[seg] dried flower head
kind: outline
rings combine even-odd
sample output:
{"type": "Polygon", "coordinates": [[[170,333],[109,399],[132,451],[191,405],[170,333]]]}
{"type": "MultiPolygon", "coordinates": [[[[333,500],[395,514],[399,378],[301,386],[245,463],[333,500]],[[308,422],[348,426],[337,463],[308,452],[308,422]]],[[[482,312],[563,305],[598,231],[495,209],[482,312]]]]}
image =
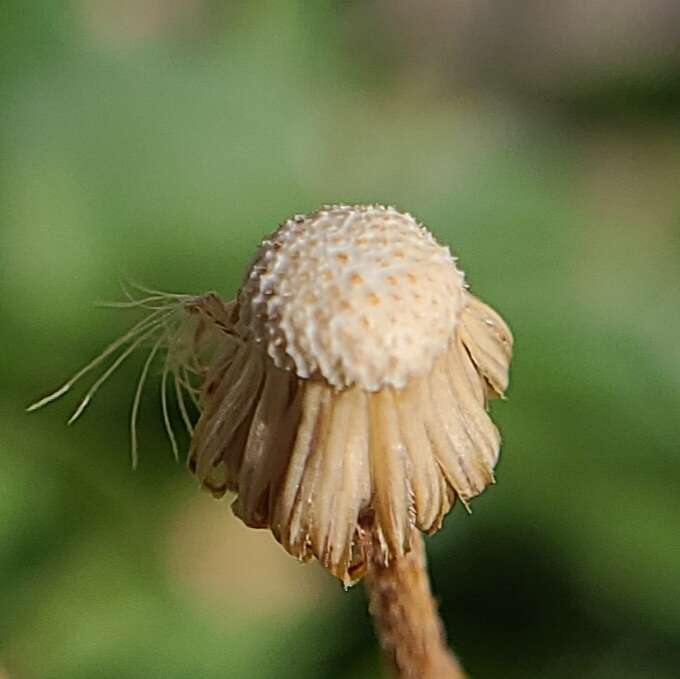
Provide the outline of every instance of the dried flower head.
{"type": "MultiPolygon", "coordinates": [[[[360,577],[367,563],[365,534],[376,537],[385,563],[409,552],[413,531],[435,532],[457,497],[466,505],[492,481],[501,439],[486,410],[489,396],[502,396],[507,384],[513,337],[501,317],[469,292],[450,252],[409,215],[390,207],[335,205],[289,219],[262,244],[234,301],[223,302],[215,295],[169,297],[155,292],[135,304],[153,307],[150,316],[105,352],[104,358],[126,343],[128,347],[95,384],[80,406],[77,416],[103,380],[141,341],[157,338],[142,373],[133,410],[133,444],[139,395],[153,357],[162,347],[168,350],[161,383],[165,425],[175,446],[165,395],[167,374],[174,375],[178,404],[191,434],[189,468],[214,496],[235,492],[233,511],[250,527],[269,528],[287,551],[303,560],[315,557],[346,585],[360,577]],[[200,415],[194,431],[182,394],[194,396],[200,415]]],[[[60,396],[101,357],[36,407],[60,396]]]]}

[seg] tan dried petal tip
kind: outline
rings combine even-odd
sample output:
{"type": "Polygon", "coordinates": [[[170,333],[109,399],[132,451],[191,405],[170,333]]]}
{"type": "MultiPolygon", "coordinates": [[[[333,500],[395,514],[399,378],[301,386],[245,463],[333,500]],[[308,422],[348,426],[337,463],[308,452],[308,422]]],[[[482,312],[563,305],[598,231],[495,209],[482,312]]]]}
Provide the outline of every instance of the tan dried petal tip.
{"type": "Polygon", "coordinates": [[[229,490],[236,493],[233,510],[248,526],[269,528],[287,551],[301,559],[316,558],[347,585],[360,577],[366,565],[365,533],[372,530],[378,537],[385,562],[403,556],[410,548],[413,529],[434,533],[458,496],[465,504],[492,482],[500,444],[499,434],[487,412],[487,397],[503,394],[507,384],[513,337],[499,314],[469,293],[449,251],[409,215],[389,207],[334,205],[289,220],[262,243],[235,301],[211,316],[227,339],[205,377],[200,394],[201,415],[192,440],[188,464],[204,486],[218,496],[229,490]]]}

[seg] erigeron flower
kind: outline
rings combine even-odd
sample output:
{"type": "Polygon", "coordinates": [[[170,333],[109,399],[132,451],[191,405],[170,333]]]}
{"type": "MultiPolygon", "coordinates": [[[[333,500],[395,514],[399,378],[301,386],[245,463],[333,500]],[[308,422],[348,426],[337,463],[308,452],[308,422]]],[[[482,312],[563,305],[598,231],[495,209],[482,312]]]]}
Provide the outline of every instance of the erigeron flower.
{"type": "Polygon", "coordinates": [[[411,548],[414,531],[435,532],[458,497],[465,506],[492,482],[501,439],[486,409],[489,397],[502,396],[507,386],[513,336],[498,313],[471,294],[448,248],[438,244],[430,232],[407,213],[379,205],[332,205],[288,220],[263,241],[235,299],[225,302],[212,292],[198,297],[149,292],[145,299],[130,301],[129,306],[149,308],[151,313],[58,390],[30,407],[34,410],[64,394],[73,384],[117,351],[122,351],[85,395],[71,420],[79,416],[100,386],[135,349],[148,341],[152,347],[140,378],[132,408],[133,459],[136,454],[136,422],[143,385],[154,357],[165,350],[161,387],[162,415],[174,449],[178,450],[168,409],[167,378],[173,376],[178,407],[192,439],[187,463],[202,485],[217,497],[233,492],[233,510],[249,527],[268,528],[287,551],[303,561],[315,557],[346,585],[362,576],[374,543],[384,564],[404,556],[411,548]],[[199,416],[195,427],[183,395],[193,398],[199,416]]]}

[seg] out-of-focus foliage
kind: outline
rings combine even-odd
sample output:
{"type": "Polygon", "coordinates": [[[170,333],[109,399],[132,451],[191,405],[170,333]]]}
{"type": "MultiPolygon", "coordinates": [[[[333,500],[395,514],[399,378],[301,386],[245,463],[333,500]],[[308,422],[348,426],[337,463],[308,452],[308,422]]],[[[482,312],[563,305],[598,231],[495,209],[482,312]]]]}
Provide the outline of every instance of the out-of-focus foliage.
{"type": "Polygon", "coordinates": [[[379,677],[380,665],[360,587],[345,593],[319,567],[296,565],[266,533],[244,529],[227,507],[200,493],[171,455],[163,436],[157,391],[148,388],[142,404],[141,466],[131,474],[128,459],[127,419],[140,355],[104,388],[74,429],[63,425],[74,395],[35,416],[24,415],[25,404],[59,383],[134,319],[92,306],[94,300],[119,298],[117,280],[125,275],[162,289],[232,294],[260,237],[288,215],[334,201],[394,203],[416,214],[459,255],[472,288],[509,318],[517,339],[510,399],[493,407],[505,438],[497,485],[474,502],[471,518],[457,507],[429,546],[433,577],[450,637],[473,676],[483,678],[672,679],[680,669],[680,191],[680,27],[676,3],[485,3],[295,2],[221,3],[204,0],[26,2],[6,1],[0,23],[0,379],[0,675],[1,679],[379,677]]]}

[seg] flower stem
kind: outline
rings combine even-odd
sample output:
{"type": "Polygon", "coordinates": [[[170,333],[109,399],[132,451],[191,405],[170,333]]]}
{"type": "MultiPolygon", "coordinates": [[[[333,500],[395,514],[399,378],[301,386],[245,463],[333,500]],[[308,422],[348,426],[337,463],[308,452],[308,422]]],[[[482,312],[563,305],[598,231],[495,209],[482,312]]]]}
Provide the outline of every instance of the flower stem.
{"type": "Polygon", "coordinates": [[[365,584],[369,600],[369,607],[384,654],[399,679],[465,679],[465,674],[446,644],[443,627],[438,615],[436,603],[433,598],[428,578],[424,543],[419,531],[414,531],[411,551],[404,557],[385,564],[379,546],[374,538],[365,579],[365,584]]]}

